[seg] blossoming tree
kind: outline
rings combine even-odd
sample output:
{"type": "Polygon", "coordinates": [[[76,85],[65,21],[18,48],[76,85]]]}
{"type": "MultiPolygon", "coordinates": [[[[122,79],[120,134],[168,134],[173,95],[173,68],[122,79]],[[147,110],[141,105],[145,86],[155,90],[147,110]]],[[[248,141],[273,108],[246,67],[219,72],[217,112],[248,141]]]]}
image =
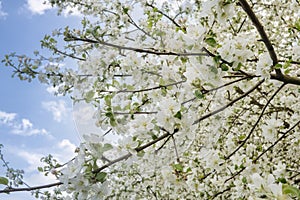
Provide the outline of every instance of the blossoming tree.
{"type": "MultiPolygon", "coordinates": [[[[65,165],[60,164],[51,158],[45,159],[49,165],[39,171],[56,174],[58,182],[36,187],[17,188],[10,186],[0,192],[5,193],[27,190],[40,190],[51,187],[57,188],[51,192],[45,192],[42,196],[49,199],[261,199],[291,199],[300,198],[299,184],[300,180],[300,125],[300,70],[300,2],[296,0],[287,1],[277,0],[210,0],[204,1],[192,0],[125,0],[119,1],[101,0],[50,0],[50,4],[59,8],[59,12],[71,7],[79,10],[83,16],[81,29],[64,28],[53,32],[42,40],[42,47],[50,49],[53,53],[53,58],[45,58],[36,51],[36,59],[11,53],[2,61],[8,66],[13,67],[15,74],[22,80],[31,80],[36,77],[43,83],[58,87],[58,92],[64,94],[70,93],[75,104],[83,101],[94,106],[96,124],[103,133],[85,133],[83,142],[77,150],[78,155],[65,165]],[[78,61],[78,68],[62,68],[58,64],[69,58],[78,61]],[[111,137],[117,138],[113,143],[109,142],[111,137]],[[64,42],[64,48],[58,47],[64,42]]],[[[0,183],[9,185],[9,179],[1,176],[0,183]]]]}

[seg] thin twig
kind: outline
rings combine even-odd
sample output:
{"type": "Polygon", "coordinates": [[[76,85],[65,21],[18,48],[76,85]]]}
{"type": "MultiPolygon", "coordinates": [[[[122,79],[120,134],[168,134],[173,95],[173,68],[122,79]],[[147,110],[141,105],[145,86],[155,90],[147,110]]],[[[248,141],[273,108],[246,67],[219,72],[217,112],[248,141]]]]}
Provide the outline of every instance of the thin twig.
{"type": "MultiPolygon", "coordinates": [[[[93,171],[94,174],[96,174],[109,167],[114,164],[123,160],[125,160],[132,156],[132,154],[131,153],[127,153],[127,154],[116,159],[104,165],[93,171]]],[[[168,133],[166,133],[156,139],[146,144],[141,146],[134,149],[137,152],[139,152],[145,149],[162,140],[166,138],[171,135],[168,133]]]]}
{"type": "Polygon", "coordinates": [[[156,9],[158,13],[159,13],[171,21],[176,27],[181,28],[181,27],[176,21],[166,14],[160,10],[156,7],[151,4],[147,3],[146,2],[146,6],[148,6],[154,9],[156,9]]]}
{"type": "Polygon", "coordinates": [[[128,50],[140,53],[144,53],[158,55],[163,55],[182,56],[210,56],[206,53],[202,53],[198,52],[192,53],[194,52],[178,52],[164,51],[153,49],[155,50],[137,48],[118,45],[103,41],[104,40],[98,40],[100,39],[94,40],[86,38],[80,38],[73,36],[69,35],[71,36],[65,38],[66,41],[79,41],[97,44],[99,44],[110,47],[116,48],[120,50],[128,50]]]}
{"type": "Polygon", "coordinates": [[[193,124],[194,125],[209,117],[218,113],[224,110],[230,106],[231,106],[238,101],[246,97],[247,96],[259,87],[264,81],[265,80],[262,80],[260,81],[252,88],[242,95],[232,101],[224,106],[214,111],[202,116],[202,117],[194,121],[193,124]]]}
{"type": "Polygon", "coordinates": [[[297,123],[284,133],[283,134],[280,138],[279,138],[270,146],[261,153],[258,157],[253,160],[253,163],[256,163],[258,159],[271,149],[276,145],[277,145],[277,143],[287,136],[287,134],[293,130],[294,128],[300,124],[300,121],[297,122],[297,123]]]}
{"type": "MultiPolygon", "coordinates": [[[[55,183],[44,185],[34,187],[24,188],[7,188],[3,190],[0,190],[0,193],[8,193],[22,191],[30,191],[47,188],[58,186],[63,184],[62,182],[59,182],[55,183]]],[[[114,160],[113,160],[97,169],[92,172],[95,174],[96,174],[109,167],[114,164],[127,159],[133,155],[130,153],[128,153],[124,155],[114,160]]],[[[165,133],[165,134],[150,142],[146,144],[141,146],[134,149],[137,152],[139,152],[145,149],[162,140],[171,135],[169,133],[165,133]]]]}
{"type": "MultiPolygon", "coordinates": [[[[245,77],[243,76],[242,78],[229,82],[215,88],[213,88],[209,90],[206,90],[200,91],[204,94],[206,94],[210,92],[215,91],[230,85],[235,83],[238,82],[239,82],[246,79],[250,79],[256,77],[256,76],[245,77]]],[[[195,96],[194,98],[187,100],[183,102],[182,101],[182,105],[186,104],[187,103],[195,100],[196,98],[195,96]]]]}
{"type": "MultiPolygon", "coordinates": [[[[255,159],[254,158],[253,163],[256,163],[259,158],[272,148],[280,141],[291,131],[298,125],[300,124],[300,121],[298,121],[295,125],[288,130],[274,143],[263,152],[255,159]]],[[[229,178],[225,180],[225,183],[230,180],[234,178],[245,170],[248,167],[244,167],[238,171],[232,176],[229,178]]]]}
{"type": "Polygon", "coordinates": [[[173,143],[176,157],[178,162],[180,162],[180,160],[177,148],[175,139],[173,135],[173,133],[171,136],[173,143]]]}
{"type": "Polygon", "coordinates": [[[273,99],[278,93],[286,84],[284,82],[275,92],[270,98],[266,104],[265,105],[261,112],[259,117],[258,118],[256,122],[251,129],[248,135],[247,136],[242,142],[232,153],[225,157],[225,160],[229,159],[232,156],[246,143],[253,133],[255,129],[260,121],[264,113],[264,112],[269,105],[270,103],[273,99]]]}
{"type": "Polygon", "coordinates": [[[4,190],[0,190],[0,193],[10,193],[15,192],[26,191],[30,191],[42,189],[49,188],[61,185],[63,184],[62,182],[59,182],[55,183],[44,185],[34,187],[18,188],[5,188],[4,190]]]}
{"type": "Polygon", "coordinates": [[[186,82],[186,80],[182,80],[180,81],[164,85],[157,86],[149,88],[134,90],[121,90],[117,91],[107,90],[100,91],[101,94],[101,92],[114,93],[133,93],[144,92],[158,89],[163,88],[164,88],[176,85],[181,84],[185,82],[186,82]]]}

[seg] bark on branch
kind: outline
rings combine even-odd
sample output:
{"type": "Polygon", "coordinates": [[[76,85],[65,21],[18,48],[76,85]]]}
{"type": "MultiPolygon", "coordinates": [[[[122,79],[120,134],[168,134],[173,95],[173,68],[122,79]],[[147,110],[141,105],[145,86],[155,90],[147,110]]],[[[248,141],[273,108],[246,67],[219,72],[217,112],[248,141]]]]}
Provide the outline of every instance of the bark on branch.
{"type": "Polygon", "coordinates": [[[194,125],[200,122],[205,119],[210,117],[224,110],[230,106],[231,106],[238,101],[246,97],[247,96],[259,87],[264,81],[265,80],[262,80],[260,81],[252,88],[246,92],[242,95],[230,102],[224,106],[214,111],[202,116],[202,117],[194,121],[193,124],[194,125]]]}
{"type": "Polygon", "coordinates": [[[63,183],[61,182],[56,182],[58,183],[46,184],[48,185],[43,185],[32,187],[16,188],[10,188],[8,187],[2,190],[0,190],[0,193],[10,193],[15,192],[26,191],[30,191],[42,189],[49,188],[61,185],[63,183]]]}
{"type": "MultiPolygon", "coordinates": [[[[262,40],[266,46],[266,47],[273,62],[273,66],[275,66],[278,62],[277,56],[275,52],[274,48],[269,39],[263,27],[250,6],[247,2],[246,0],[239,0],[239,3],[243,9],[247,14],[253,23],[260,35],[262,39],[262,40]]],[[[282,73],[280,69],[275,69],[276,73],[278,76],[282,75],[282,73]]]]}

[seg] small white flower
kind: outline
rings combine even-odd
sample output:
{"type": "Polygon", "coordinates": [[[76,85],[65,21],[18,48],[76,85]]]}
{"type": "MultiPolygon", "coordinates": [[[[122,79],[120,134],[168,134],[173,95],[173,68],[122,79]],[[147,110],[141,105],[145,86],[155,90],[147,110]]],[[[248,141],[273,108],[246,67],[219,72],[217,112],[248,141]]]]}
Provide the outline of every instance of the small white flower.
{"type": "Polygon", "coordinates": [[[296,45],[297,46],[293,46],[292,51],[293,54],[292,57],[293,60],[299,60],[300,58],[300,46],[296,45]]]}
{"type": "Polygon", "coordinates": [[[266,124],[262,125],[261,127],[262,131],[262,135],[265,139],[265,140],[269,142],[273,142],[276,141],[277,137],[277,131],[278,127],[282,126],[283,122],[281,120],[277,120],[273,118],[266,120],[266,124]]]}
{"type": "Polygon", "coordinates": [[[259,56],[259,59],[257,64],[256,71],[257,75],[261,75],[264,78],[269,79],[270,77],[270,73],[271,67],[273,64],[273,62],[270,56],[267,52],[264,53],[259,56]]]}

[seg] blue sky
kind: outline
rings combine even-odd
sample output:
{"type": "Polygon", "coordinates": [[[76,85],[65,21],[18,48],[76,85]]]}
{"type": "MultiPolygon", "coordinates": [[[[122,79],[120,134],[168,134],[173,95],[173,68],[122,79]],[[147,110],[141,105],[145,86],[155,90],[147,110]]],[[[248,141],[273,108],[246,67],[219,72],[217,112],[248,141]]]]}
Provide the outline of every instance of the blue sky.
{"type": "MultiPolygon", "coordinates": [[[[12,70],[4,66],[0,63],[0,143],[4,145],[5,160],[9,161],[11,166],[15,168],[20,168],[25,170],[25,181],[31,186],[53,182],[53,178],[38,174],[36,168],[42,165],[39,161],[40,158],[50,153],[62,161],[66,161],[72,158],[74,149],[79,144],[80,140],[73,121],[72,114],[72,101],[67,97],[55,97],[50,87],[46,85],[42,85],[36,80],[31,83],[21,81],[16,78],[11,78],[12,70]]],[[[14,52],[31,56],[33,51],[40,49],[40,40],[47,34],[51,34],[52,30],[68,25],[72,27],[80,25],[80,19],[77,15],[60,16],[56,16],[56,10],[42,4],[43,0],[0,0],[0,59],[3,59],[4,55],[14,52]]],[[[33,199],[29,193],[8,194],[0,194],[0,199],[16,200],[23,199],[33,199]]],[[[3,168],[0,164],[0,176],[3,176],[3,168]]]]}

